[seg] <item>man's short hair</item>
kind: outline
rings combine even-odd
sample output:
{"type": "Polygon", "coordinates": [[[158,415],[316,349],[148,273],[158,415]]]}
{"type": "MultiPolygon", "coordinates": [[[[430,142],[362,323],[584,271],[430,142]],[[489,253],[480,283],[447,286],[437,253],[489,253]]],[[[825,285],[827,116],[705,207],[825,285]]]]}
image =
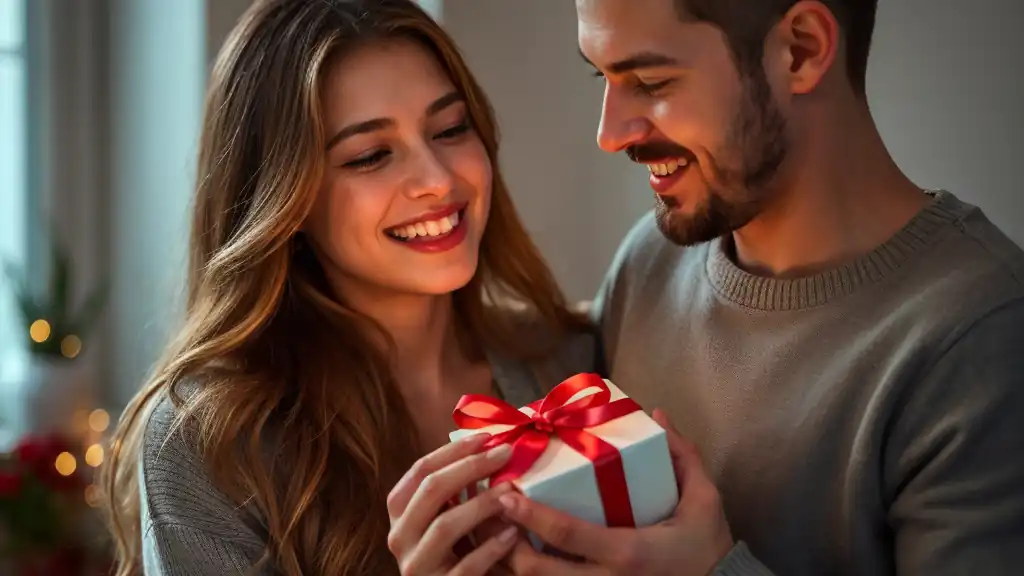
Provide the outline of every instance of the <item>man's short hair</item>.
{"type": "MultiPolygon", "coordinates": [[[[677,12],[684,21],[706,22],[720,28],[725,35],[741,72],[749,73],[759,70],[763,60],[766,37],[770,30],[798,0],[674,0],[677,12]]],[[[846,45],[846,66],[849,80],[854,90],[860,95],[865,95],[867,66],[875,22],[878,0],[819,0],[833,12],[840,26],[846,45]]]]}

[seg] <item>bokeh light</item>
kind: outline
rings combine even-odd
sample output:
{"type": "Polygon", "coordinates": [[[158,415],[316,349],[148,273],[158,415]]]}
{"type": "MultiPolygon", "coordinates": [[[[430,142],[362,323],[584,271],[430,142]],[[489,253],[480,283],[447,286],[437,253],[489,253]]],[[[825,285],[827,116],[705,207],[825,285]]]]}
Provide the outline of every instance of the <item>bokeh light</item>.
{"type": "Polygon", "coordinates": [[[39,319],[30,324],[29,333],[32,340],[37,343],[42,343],[48,340],[51,334],[51,327],[48,321],[44,319],[39,319]]]}
{"type": "Polygon", "coordinates": [[[62,452],[57,457],[55,463],[55,467],[59,474],[66,476],[71,476],[75,471],[77,467],[77,462],[74,456],[68,452],[62,452]]]}

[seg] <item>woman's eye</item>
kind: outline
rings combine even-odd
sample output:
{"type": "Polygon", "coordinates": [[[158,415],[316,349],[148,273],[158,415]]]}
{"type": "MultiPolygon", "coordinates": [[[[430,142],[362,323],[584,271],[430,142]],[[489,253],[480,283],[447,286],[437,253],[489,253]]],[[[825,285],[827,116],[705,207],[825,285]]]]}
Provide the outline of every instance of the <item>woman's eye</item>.
{"type": "Polygon", "coordinates": [[[459,124],[441,132],[434,138],[439,139],[454,139],[466,133],[470,130],[470,124],[465,121],[459,124]]]}
{"type": "Polygon", "coordinates": [[[386,150],[380,150],[369,155],[355,159],[344,164],[343,166],[347,168],[361,169],[373,167],[378,164],[390,155],[390,152],[386,150]]]}
{"type": "MultiPolygon", "coordinates": [[[[370,169],[380,164],[391,155],[391,150],[379,150],[370,154],[359,157],[343,164],[343,168],[358,169],[370,169]]],[[[451,140],[459,137],[465,134],[471,130],[471,125],[467,120],[459,124],[441,132],[435,136],[435,139],[442,140],[451,140]]]]}

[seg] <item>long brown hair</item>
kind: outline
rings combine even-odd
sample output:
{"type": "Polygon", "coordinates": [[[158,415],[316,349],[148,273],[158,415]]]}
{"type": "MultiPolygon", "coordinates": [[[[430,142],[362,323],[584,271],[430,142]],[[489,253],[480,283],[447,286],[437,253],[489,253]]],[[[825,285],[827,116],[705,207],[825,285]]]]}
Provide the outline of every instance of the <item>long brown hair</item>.
{"type": "Polygon", "coordinates": [[[104,506],[117,548],[118,576],[139,575],[141,551],[139,486],[136,470],[149,413],[168,394],[178,409],[177,429],[187,430],[215,485],[236,502],[254,504],[266,523],[270,541],[264,558],[286,574],[359,574],[393,570],[385,546],[388,523],[384,504],[388,488],[419,454],[412,419],[390,375],[385,351],[374,342],[374,322],[330,296],[322,270],[298,232],[311,207],[323,173],[325,138],[319,94],[325,66],[340,53],[369,40],[405,38],[419,42],[435,54],[466,101],[470,116],[494,167],[491,214],[482,238],[478,270],[468,285],[453,294],[455,313],[469,339],[524,361],[545,350],[525,347],[508,315],[494,302],[511,300],[549,327],[550,334],[563,335],[582,327],[580,319],[569,310],[551,274],[519,221],[497,166],[499,142],[492,109],[449,36],[410,0],[267,0],[250,8],[227,40],[214,65],[206,100],[193,211],[185,316],[182,327],[145,387],[128,405],[117,428],[103,480],[104,506]],[[270,443],[275,446],[273,459],[266,454],[270,443]]]}

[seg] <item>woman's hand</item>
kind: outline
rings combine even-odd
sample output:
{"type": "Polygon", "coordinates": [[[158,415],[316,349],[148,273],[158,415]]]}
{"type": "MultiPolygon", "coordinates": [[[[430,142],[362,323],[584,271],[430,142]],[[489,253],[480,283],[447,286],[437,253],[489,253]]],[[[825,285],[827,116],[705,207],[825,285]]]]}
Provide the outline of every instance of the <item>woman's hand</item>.
{"type": "Polygon", "coordinates": [[[503,466],[512,452],[508,445],[502,445],[482,453],[477,453],[490,435],[479,434],[445,446],[420,459],[401,479],[388,496],[387,503],[391,525],[388,540],[389,548],[396,558],[403,576],[482,576],[489,573],[513,548],[517,540],[517,529],[512,525],[480,544],[468,555],[460,559],[452,551],[457,542],[487,520],[501,513],[503,509],[497,498],[510,491],[511,485],[507,483],[492,488],[463,503],[441,512],[449,501],[457,497],[463,488],[491,475],[503,466]]]}

